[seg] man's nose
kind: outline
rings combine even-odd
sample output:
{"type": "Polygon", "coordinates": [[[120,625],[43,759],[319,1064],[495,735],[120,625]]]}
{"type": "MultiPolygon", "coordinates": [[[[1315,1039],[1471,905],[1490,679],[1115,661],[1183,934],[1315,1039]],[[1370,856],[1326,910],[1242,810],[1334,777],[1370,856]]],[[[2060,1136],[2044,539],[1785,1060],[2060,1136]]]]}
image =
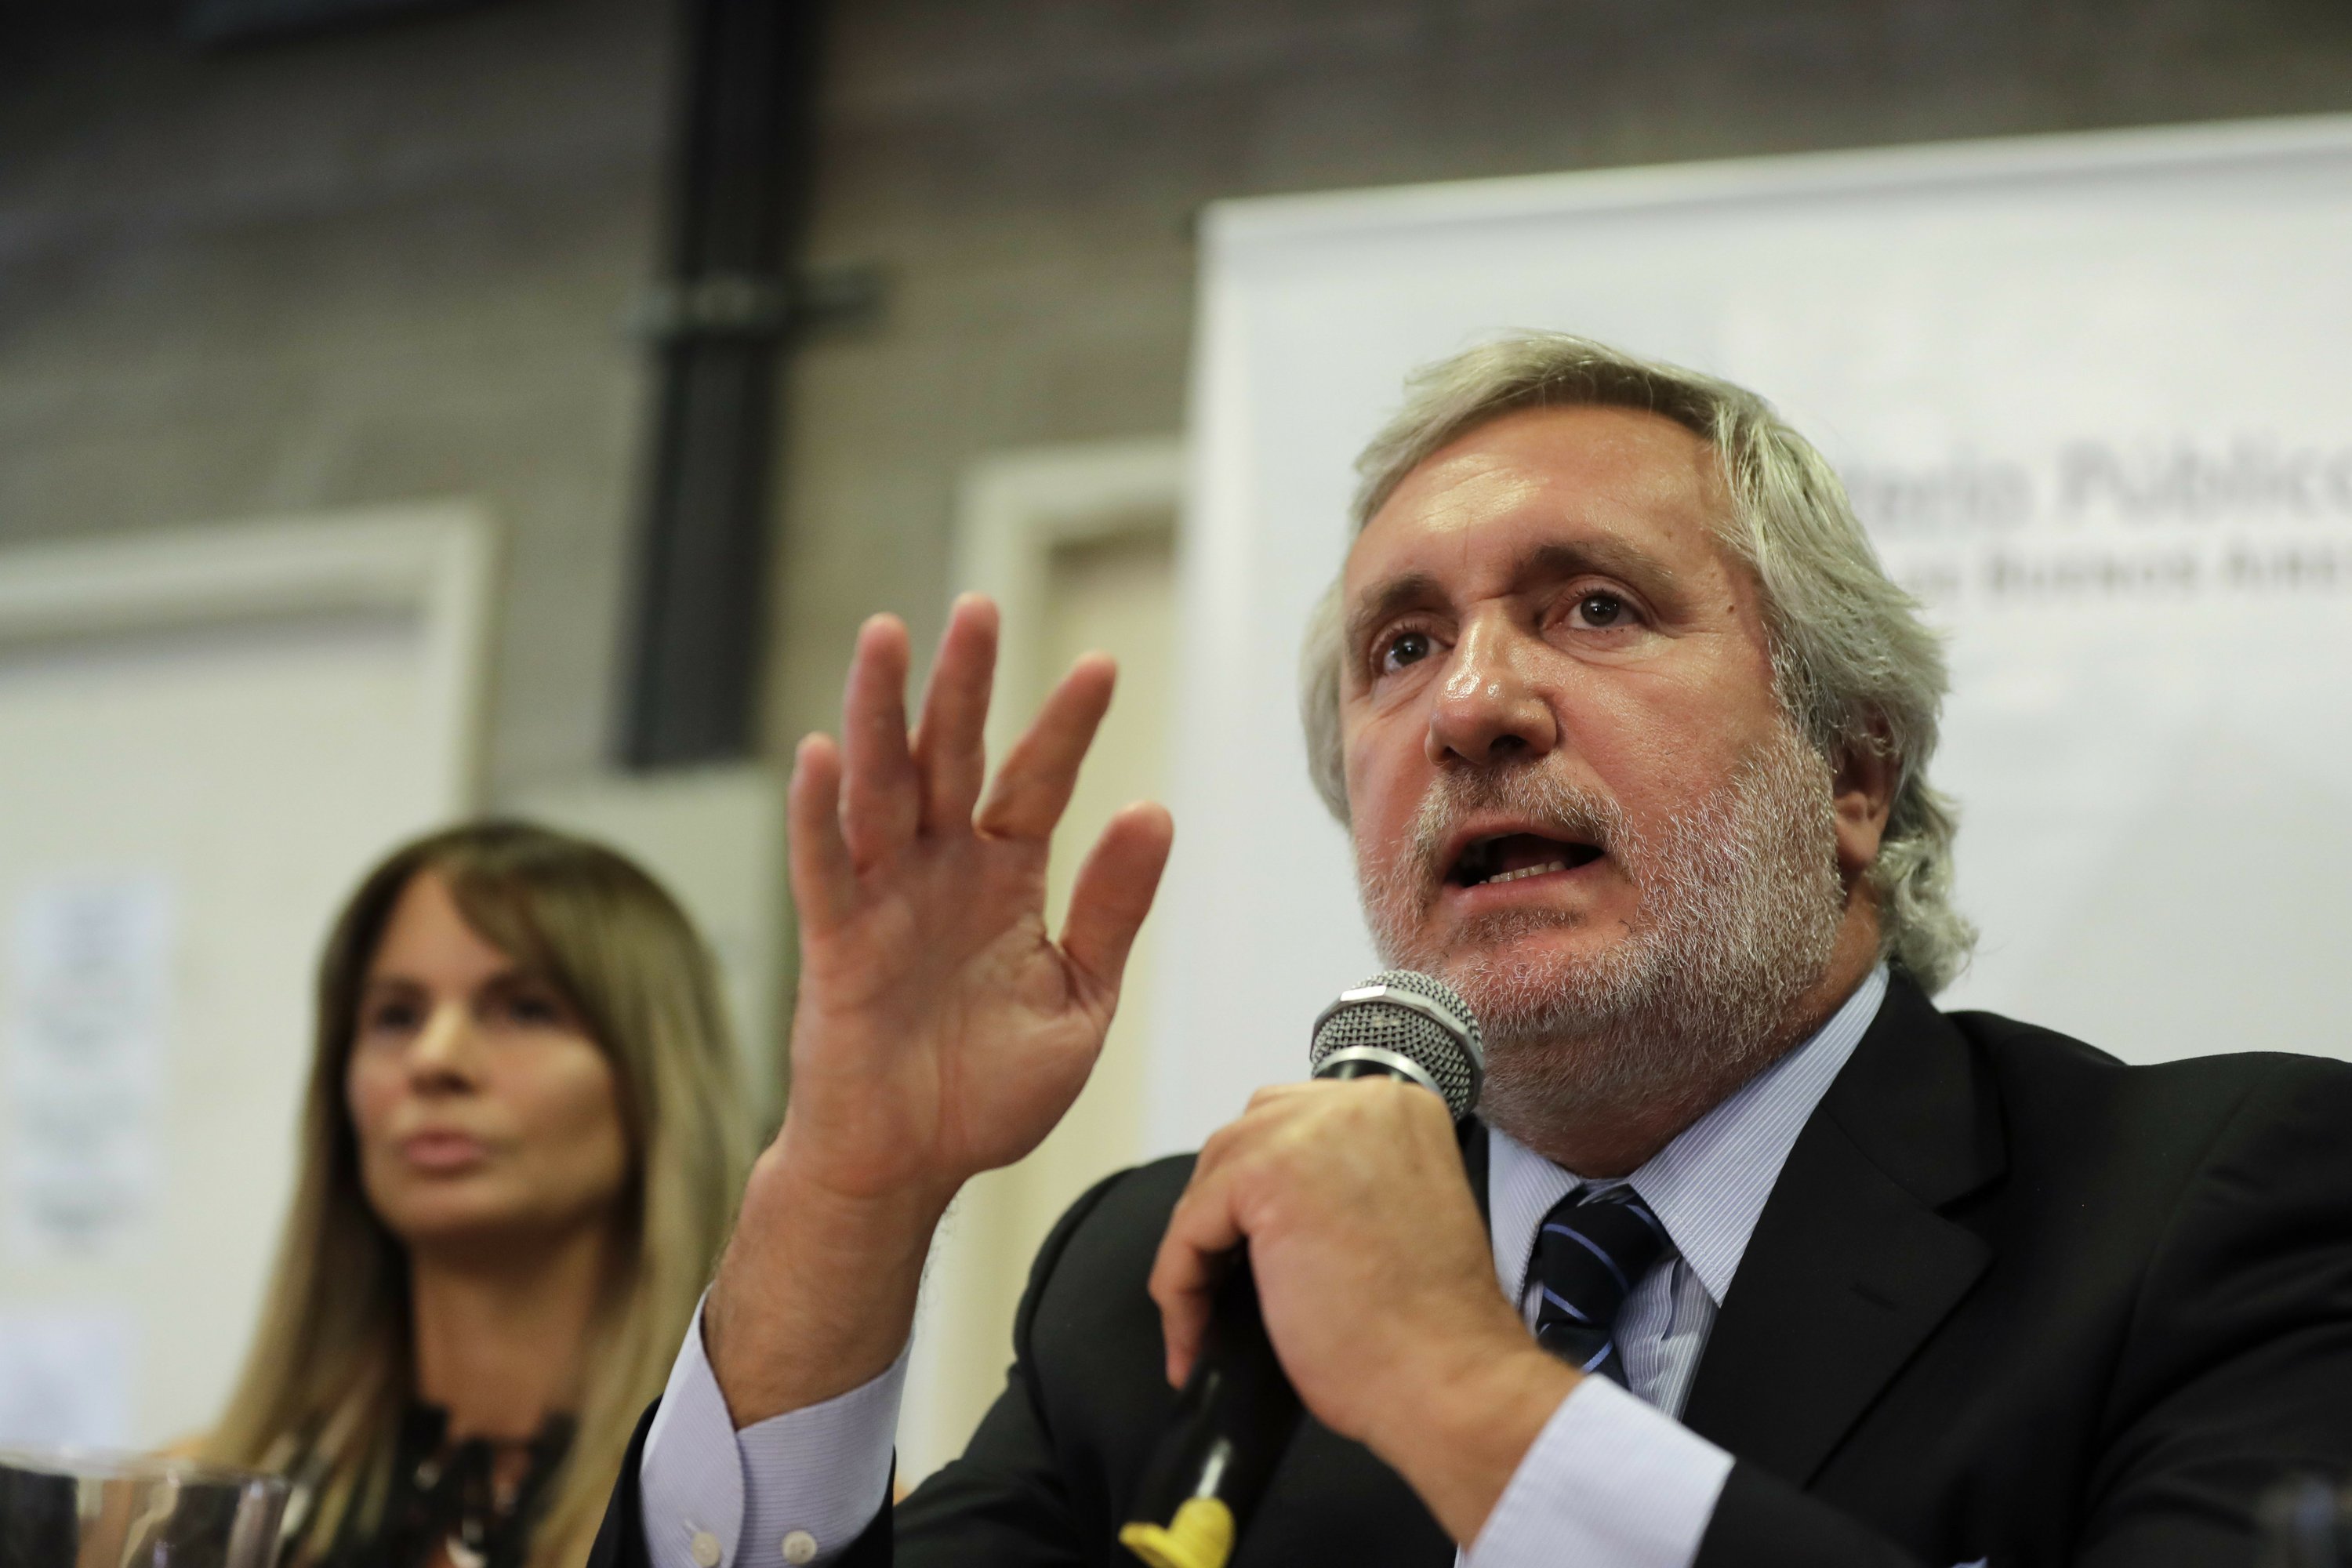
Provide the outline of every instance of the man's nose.
{"type": "Polygon", "coordinates": [[[1469,622],[1455,645],[1433,704],[1426,738],[1427,755],[1433,763],[1458,761],[1480,767],[1544,755],[1558,744],[1557,716],[1526,667],[1529,637],[1496,616],[1469,622]]]}

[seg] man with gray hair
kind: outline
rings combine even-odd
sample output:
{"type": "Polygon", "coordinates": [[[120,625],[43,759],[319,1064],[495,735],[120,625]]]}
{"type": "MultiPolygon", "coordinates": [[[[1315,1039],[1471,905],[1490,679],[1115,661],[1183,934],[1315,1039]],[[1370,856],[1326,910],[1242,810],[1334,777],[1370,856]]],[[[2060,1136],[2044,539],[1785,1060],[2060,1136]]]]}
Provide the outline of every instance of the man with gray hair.
{"type": "Polygon", "coordinates": [[[1045,847],[1110,693],[1108,661],[1080,660],[982,795],[994,610],[959,602],[911,730],[905,628],[879,616],[861,632],[839,742],[812,736],[798,752],[790,821],[803,950],[791,1105],[667,1393],[628,1457],[596,1561],[673,1568],[760,1563],[1111,1563],[1178,1384],[1196,1360],[1223,1258],[1246,1241],[1268,1335],[1308,1413],[1236,1554],[1241,1564],[1686,1565],[2250,1563],[2254,1498],[2282,1475],[2352,1467],[2352,1069],[2305,1058],[2241,1055],[2137,1068],[2032,1026],[1933,1007],[1973,940],[1950,901],[1954,812],[1927,781],[1945,675],[1935,642],[1878,565],[1832,471],[1752,394],[1569,336],[1523,333],[1433,366],[1364,456],[1354,544],[1307,637],[1302,704],[1316,784],[1352,837],[1366,916],[1388,960],[1445,978],[1484,1020],[1490,1056],[1480,1120],[1458,1134],[1434,1097],[1379,1079],[1270,1088],[1198,1154],[1110,1176],[1077,1204],[1042,1249],[1019,1315],[1011,1379],[963,1458],[892,1506],[889,1440],[924,1257],[961,1182],[1031,1150],[1070,1104],[1094,1059],[1171,839],[1167,813],[1144,804],[1116,816],[1080,872],[1058,941],[1042,923],[1045,847]]]}

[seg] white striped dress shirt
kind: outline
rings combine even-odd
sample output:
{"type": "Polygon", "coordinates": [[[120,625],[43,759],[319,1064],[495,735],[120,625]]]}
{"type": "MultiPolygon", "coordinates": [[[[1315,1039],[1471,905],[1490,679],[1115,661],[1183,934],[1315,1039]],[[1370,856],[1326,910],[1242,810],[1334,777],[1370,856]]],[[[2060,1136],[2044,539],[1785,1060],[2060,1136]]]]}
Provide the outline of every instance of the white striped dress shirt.
{"type": "MultiPolygon", "coordinates": [[[[1531,1568],[1549,1563],[1586,1563],[1607,1568],[1688,1568],[1731,1466],[1731,1456],[1678,1425],[1717,1315],[1795,1139],[1880,1009],[1888,982],[1885,966],[1876,968],[1817,1033],[1703,1116],[1625,1180],[1662,1222],[1675,1250],[1627,1298],[1614,1331],[1631,1393],[1602,1378],[1587,1378],[1563,1404],[1528,1453],[1465,1560],[1469,1568],[1531,1568]]],[[[1489,1235],[1499,1282],[1532,1326],[1537,1303],[1528,1276],[1538,1227],[1554,1205],[1581,1185],[1605,1191],[1614,1181],[1587,1183],[1498,1132],[1489,1132],[1489,1235]]]]}

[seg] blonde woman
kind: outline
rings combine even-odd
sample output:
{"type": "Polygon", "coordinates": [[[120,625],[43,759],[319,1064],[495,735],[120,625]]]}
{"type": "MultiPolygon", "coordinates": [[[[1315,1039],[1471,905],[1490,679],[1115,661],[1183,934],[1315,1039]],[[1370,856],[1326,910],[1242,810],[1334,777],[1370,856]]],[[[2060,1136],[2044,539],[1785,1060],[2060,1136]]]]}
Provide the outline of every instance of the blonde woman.
{"type": "Polygon", "coordinates": [[[657,1394],[722,1238],[747,1159],[731,1053],[706,950],[676,904],[652,879],[609,848],[524,825],[497,822],[452,829],[402,847],[362,881],[332,930],[320,967],[314,1056],[301,1127],[300,1176],[256,1339],[221,1425],[200,1447],[205,1457],[286,1472],[296,1482],[283,1561],[292,1568],[555,1568],[584,1558],[638,1412],[657,1394]]]}

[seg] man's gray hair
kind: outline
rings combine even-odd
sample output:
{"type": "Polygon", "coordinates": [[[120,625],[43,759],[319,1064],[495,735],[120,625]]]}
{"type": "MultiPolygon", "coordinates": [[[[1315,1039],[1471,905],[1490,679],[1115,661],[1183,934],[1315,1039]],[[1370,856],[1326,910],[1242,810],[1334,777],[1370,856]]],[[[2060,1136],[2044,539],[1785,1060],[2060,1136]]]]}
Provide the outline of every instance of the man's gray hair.
{"type": "MultiPolygon", "coordinates": [[[[1483,344],[1415,373],[1404,408],[1364,448],[1351,517],[1359,533],[1412,470],[1472,429],[1522,408],[1603,405],[1651,410],[1709,440],[1720,456],[1731,508],[1719,537],[1759,583],[1780,697],[1793,724],[1831,763],[1857,748],[1874,749],[1896,763],[1896,787],[1885,836],[1870,873],[1879,901],[1883,953],[1932,994],[1964,968],[1977,933],[1951,904],[1956,807],[1927,780],[1948,674],[1937,637],[1918,619],[1916,602],[1886,576],[1832,468],[1759,396],[1731,384],[1562,333],[1521,331],[1483,344]]],[[[1336,580],[1310,620],[1302,665],[1301,709],[1312,777],[1323,799],[1343,825],[1349,820],[1339,710],[1344,644],[1339,584],[1336,580]]]]}

